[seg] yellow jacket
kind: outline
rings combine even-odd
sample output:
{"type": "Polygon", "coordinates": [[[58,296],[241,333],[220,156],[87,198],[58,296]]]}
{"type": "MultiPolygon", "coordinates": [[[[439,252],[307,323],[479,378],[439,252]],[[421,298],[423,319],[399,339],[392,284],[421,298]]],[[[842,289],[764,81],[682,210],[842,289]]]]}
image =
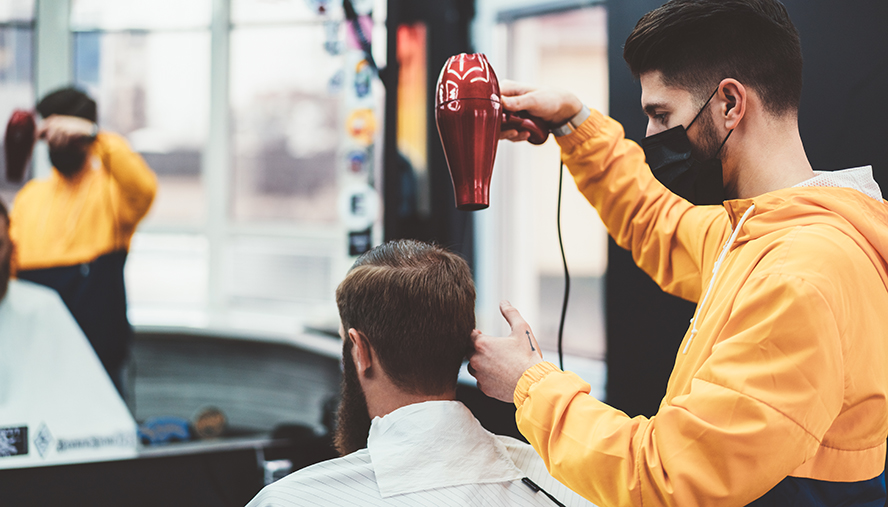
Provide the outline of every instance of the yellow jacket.
{"type": "Polygon", "coordinates": [[[125,140],[119,135],[101,131],[93,144],[86,169],[69,181],[54,169],[48,178],[28,182],[17,195],[10,216],[10,235],[16,248],[17,270],[26,270],[73,265],[91,261],[104,254],[127,249],[138,223],[147,213],[157,190],[156,177],[140,156],[131,150],[125,140]]]}
{"type": "Polygon", "coordinates": [[[576,133],[559,139],[564,158],[580,190],[600,214],[611,235],[666,292],[697,302],[704,298],[676,356],[674,369],[658,413],[651,418],[629,416],[587,395],[591,387],[571,372],[562,372],[550,363],[540,363],[524,373],[514,394],[518,427],[542,457],[554,477],[601,506],[747,505],[788,476],[832,482],[864,481],[878,476],[884,470],[888,414],[888,204],[851,188],[789,188],[748,199],[728,201],[722,206],[694,206],[666,190],[651,174],[640,148],[624,137],[621,125],[595,111],[576,133]]]}

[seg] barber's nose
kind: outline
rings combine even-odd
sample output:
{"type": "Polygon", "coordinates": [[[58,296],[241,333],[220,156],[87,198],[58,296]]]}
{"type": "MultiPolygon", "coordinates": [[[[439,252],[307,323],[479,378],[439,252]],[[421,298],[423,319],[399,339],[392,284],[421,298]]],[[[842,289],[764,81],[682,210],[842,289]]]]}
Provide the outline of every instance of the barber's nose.
{"type": "Polygon", "coordinates": [[[652,136],[656,134],[665,130],[665,128],[659,125],[652,120],[649,120],[647,124],[646,136],[652,136]]]}

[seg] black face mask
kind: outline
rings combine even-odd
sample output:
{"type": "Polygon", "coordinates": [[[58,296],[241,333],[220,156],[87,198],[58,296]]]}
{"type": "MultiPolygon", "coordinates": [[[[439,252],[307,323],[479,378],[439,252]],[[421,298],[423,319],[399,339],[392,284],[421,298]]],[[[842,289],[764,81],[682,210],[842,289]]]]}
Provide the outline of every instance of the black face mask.
{"type": "MultiPolygon", "coordinates": [[[[702,162],[692,157],[692,147],[687,135],[687,130],[680,125],[663,132],[644,138],[641,143],[649,166],[657,180],[674,193],[696,205],[721,205],[725,199],[722,175],[722,166],[718,154],[733,131],[732,129],[722,142],[713,158],[702,162]]],[[[688,126],[688,130],[693,125],[714,96],[714,92],[688,126]]]]}
{"type": "Polygon", "coordinates": [[[65,177],[70,178],[79,172],[83,167],[86,161],[89,151],[90,142],[82,141],[76,141],[63,148],[49,149],[49,157],[54,167],[65,177]]]}

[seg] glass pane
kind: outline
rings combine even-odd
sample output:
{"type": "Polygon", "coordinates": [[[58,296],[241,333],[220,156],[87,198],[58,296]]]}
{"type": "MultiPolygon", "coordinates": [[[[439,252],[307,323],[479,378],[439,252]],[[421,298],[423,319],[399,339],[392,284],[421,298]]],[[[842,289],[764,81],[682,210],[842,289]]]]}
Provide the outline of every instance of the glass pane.
{"type": "MultiPolygon", "coordinates": [[[[0,121],[5,135],[6,125],[14,109],[34,110],[36,101],[34,95],[32,70],[33,66],[33,31],[29,29],[8,27],[0,27],[0,121]]],[[[22,184],[7,183],[6,178],[5,156],[0,155],[0,196],[7,206],[11,205],[15,193],[21,188],[22,184]]],[[[2,147],[4,135],[0,140],[0,147],[2,147]]]]}
{"type": "Polygon", "coordinates": [[[31,21],[34,17],[34,10],[35,0],[3,0],[0,4],[0,23],[6,22],[25,21],[31,21]]]}
{"type": "Polygon", "coordinates": [[[233,117],[233,215],[236,220],[286,220],[307,223],[334,223],[337,219],[336,158],[339,137],[340,100],[337,93],[343,57],[329,53],[323,48],[326,35],[322,25],[298,25],[294,27],[233,29],[231,41],[231,101],[233,117]]]}
{"type": "MultiPolygon", "coordinates": [[[[604,316],[604,274],[607,262],[607,233],[596,212],[572,183],[569,172],[565,169],[561,217],[563,237],[571,276],[571,293],[564,333],[564,353],[603,360],[605,353],[604,316]]],[[[595,7],[529,19],[516,23],[514,35],[533,37],[539,59],[534,70],[539,77],[534,80],[539,84],[562,87],[577,92],[589,106],[607,112],[608,97],[606,11],[604,7],[595,7]]],[[[539,210],[535,215],[534,231],[538,239],[536,255],[539,276],[540,330],[553,341],[542,340],[540,346],[554,351],[564,287],[562,262],[557,242],[556,222],[557,184],[552,172],[531,170],[534,188],[539,190],[535,203],[539,210]]],[[[554,153],[533,150],[533,157],[547,157],[527,160],[539,167],[557,159],[558,146],[553,142],[547,143],[554,153]]]]}
{"type": "MultiPolygon", "coordinates": [[[[516,193],[513,205],[530,209],[522,228],[506,229],[532,235],[533,252],[511,268],[526,280],[521,297],[527,304],[527,309],[518,306],[531,321],[542,348],[548,352],[556,349],[564,286],[564,277],[556,227],[559,147],[551,137],[542,147],[534,147],[523,143],[502,145],[497,157],[509,162],[508,167],[516,193]]],[[[508,47],[511,65],[499,74],[533,84],[558,87],[573,91],[589,106],[606,113],[608,101],[608,75],[605,7],[600,6],[519,20],[509,26],[508,47]]],[[[571,278],[571,290],[564,330],[564,354],[603,361],[605,353],[604,300],[604,275],[607,263],[607,233],[597,214],[577,189],[565,167],[561,211],[561,222],[565,251],[571,278]]],[[[510,209],[517,217],[521,211],[510,209]]],[[[518,297],[509,296],[513,304],[518,297]]]]}
{"type": "Polygon", "coordinates": [[[208,288],[208,265],[209,247],[207,239],[201,235],[165,234],[138,232],[134,235],[125,269],[128,311],[132,325],[153,324],[196,326],[205,325],[208,288]]]}
{"type": "MultiPolygon", "coordinates": [[[[344,18],[344,14],[341,0],[232,0],[232,20],[233,24],[258,23],[276,23],[302,21],[340,20],[344,18]]],[[[384,22],[386,15],[386,0],[351,0],[358,14],[366,14],[372,10],[373,17],[376,23],[384,22]]]]}
{"type": "Polygon", "coordinates": [[[71,0],[71,26],[73,30],[82,30],[161,29],[205,28],[209,26],[211,17],[211,0],[71,0]]]}
{"type": "Polygon", "coordinates": [[[197,223],[203,221],[205,214],[204,190],[201,180],[201,161],[207,137],[209,112],[209,66],[210,37],[207,31],[193,32],[77,33],[74,40],[75,81],[97,100],[101,127],[124,135],[157,174],[160,183],[157,197],[147,220],[152,223],[197,223]]]}

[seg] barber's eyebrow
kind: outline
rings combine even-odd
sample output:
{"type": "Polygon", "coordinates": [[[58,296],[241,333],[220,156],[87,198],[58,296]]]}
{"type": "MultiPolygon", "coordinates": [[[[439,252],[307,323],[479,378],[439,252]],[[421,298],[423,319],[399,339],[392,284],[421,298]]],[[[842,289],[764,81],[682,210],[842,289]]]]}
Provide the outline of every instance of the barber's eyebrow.
{"type": "Polygon", "coordinates": [[[644,114],[649,115],[647,116],[653,117],[658,109],[662,109],[666,108],[666,105],[662,103],[651,103],[644,106],[643,109],[644,114]]]}

